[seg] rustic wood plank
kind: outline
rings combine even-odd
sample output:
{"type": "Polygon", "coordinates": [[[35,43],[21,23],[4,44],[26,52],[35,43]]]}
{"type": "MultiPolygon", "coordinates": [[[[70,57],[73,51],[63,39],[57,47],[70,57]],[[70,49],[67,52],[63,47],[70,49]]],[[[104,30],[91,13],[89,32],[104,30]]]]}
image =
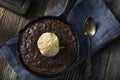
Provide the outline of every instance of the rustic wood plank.
{"type": "Polygon", "coordinates": [[[5,11],[3,7],[2,9],[0,6],[0,24],[3,17],[5,11]]]}
{"type": "Polygon", "coordinates": [[[53,12],[62,6],[65,6],[67,2],[67,0],[60,0],[54,1],[56,0],[50,0],[47,5],[44,15],[48,15],[52,12],[53,12]],[[59,3],[59,4],[58,5],[58,3],[59,3]],[[56,4],[57,4],[57,5],[56,6],[56,4]]]}
{"type": "MultiPolygon", "coordinates": [[[[18,15],[10,11],[6,10],[0,25],[0,44],[8,40],[16,34],[20,29],[24,27],[24,25],[28,23],[31,20],[38,17],[45,15],[47,15],[53,11],[54,11],[60,6],[65,4],[66,0],[34,0],[33,4],[30,9],[24,17],[20,15],[18,15]],[[40,6],[39,3],[41,4],[40,6]],[[38,8],[38,4],[39,6],[38,8]],[[58,4],[60,5],[57,5],[58,4]]],[[[120,78],[120,73],[119,69],[120,67],[119,56],[120,56],[119,52],[120,42],[120,38],[116,39],[118,40],[112,42],[111,44],[107,46],[99,52],[98,53],[98,54],[93,57],[92,58],[94,79],[97,80],[119,80],[120,78]]],[[[0,80],[19,80],[15,72],[14,71],[4,58],[0,55],[0,80]]],[[[57,79],[62,80],[80,80],[80,78],[82,70],[82,65],[79,65],[78,67],[71,71],[63,75],[59,78],[57,79]]],[[[119,21],[120,19],[120,0],[105,0],[108,5],[113,12],[116,16],[119,21]]]]}
{"type": "Polygon", "coordinates": [[[120,49],[117,49],[120,48],[120,38],[119,39],[115,41],[113,45],[111,47],[110,54],[108,62],[108,65],[106,69],[105,80],[120,80],[120,69],[119,71],[120,67],[120,49]],[[118,47],[118,46],[119,46],[119,47],[118,47]]]}
{"type": "Polygon", "coordinates": [[[106,72],[106,68],[108,64],[109,56],[110,55],[109,50],[111,46],[105,46],[107,47],[102,50],[103,51],[98,52],[98,54],[92,57],[93,59],[92,58],[93,64],[92,62],[93,66],[93,79],[98,80],[104,80],[104,79],[106,72]]]}
{"type": "MultiPolygon", "coordinates": [[[[2,21],[1,25],[0,26],[1,26],[0,29],[0,44],[6,41],[12,37],[17,33],[20,28],[20,27],[24,27],[21,25],[24,25],[27,20],[23,19],[20,15],[20,17],[13,13],[9,11],[5,11],[2,21]]],[[[1,80],[17,80],[17,78],[16,74],[9,64],[7,62],[2,56],[0,62],[3,62],[0,64],[1,66],[2,72],[0,76],[1,76],[1,80]]]]}

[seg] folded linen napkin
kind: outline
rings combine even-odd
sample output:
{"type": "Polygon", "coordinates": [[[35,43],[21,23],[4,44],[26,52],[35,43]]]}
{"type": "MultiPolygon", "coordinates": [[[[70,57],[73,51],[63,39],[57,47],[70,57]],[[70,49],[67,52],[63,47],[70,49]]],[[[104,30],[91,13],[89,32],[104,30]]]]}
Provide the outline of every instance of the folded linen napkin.
{"type": "MultiPolygon", "coordinates": [[[[76,31],[79,36],[80,42],[80,48],[81,50],[80,55],[80,59],[79,63],[80,63],[84,60],[85,60],[86,51],[87,47],[87,41],[85,35],[84,37],[83,26],[84,22],[86,18],[90,16],[94,18],[97,24],[97,32],[95,36],[93,37],[92,42],[92,50],[91,48],[92,55],[94,54],[103,47],[111,41],[120,35],[120,24],[115,17],[102,0],[77,0],[77,1],[74,6],[70,12],[67,17],[67,21],[72,24],[72,25],[76,31]]],[[[23,66],[19,59],[19,57],[17,53],[16,52],[16,45],[18,40],[18,36],[15,36],[15,37],[8,41],[2,45],[0,47],[0,51],[1,53],[8,62],[12,67],[14,69],[18,76],[21,80],[46,80],[27,71],[23,66]]],[[[55,11],[54,16],[60,14],[55,14],[58,12],[56,12],[55,11]]],[[[52,80],[56,78],[51,78],[52,80]]]]}

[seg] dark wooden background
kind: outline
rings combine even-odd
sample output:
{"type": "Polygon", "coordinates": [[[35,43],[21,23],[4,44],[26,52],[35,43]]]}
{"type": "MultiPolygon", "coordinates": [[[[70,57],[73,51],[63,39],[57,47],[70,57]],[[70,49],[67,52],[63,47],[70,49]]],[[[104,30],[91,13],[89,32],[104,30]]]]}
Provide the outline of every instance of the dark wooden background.
{"type": "MultiPolygon", "coordinates": [[[[28,23],[29,21],[33,19],[44,15],[48,15],[51,12],[55,10],[61,6],[61,5],[65,5],[67,0],[33,0],[33,2],[28,11],[27,10],[27,14],[23,16],[16,14],[10,11],[4,9],[4,13],[2,19],[1,16],[1,12],[0,15],[0,44],[1,44],[6,41],[13,37],[20,29],[24,27],[24,25],[28,23]]],[[[94,76],[95,80],[120,80],[120,37],[117,37],[119,38],[113,41],[100,51],[99,50],[98,54],[92,57],[93,71],[94,76]]],[[[0,55],[0,80],[19,80],[19,79],[14,71],[4,58],[0,55]]],[[[57,79],[62,80],[80,80],[80,78],[82,70],[82,65],[79,65],[76,69],[72,70],[72,71],[65,74],[59,78],[57,79]]],[[[115,15],[118,20],[120,21],[120,0],[105,0],[106,3],[111,10],[115,15]]]]}

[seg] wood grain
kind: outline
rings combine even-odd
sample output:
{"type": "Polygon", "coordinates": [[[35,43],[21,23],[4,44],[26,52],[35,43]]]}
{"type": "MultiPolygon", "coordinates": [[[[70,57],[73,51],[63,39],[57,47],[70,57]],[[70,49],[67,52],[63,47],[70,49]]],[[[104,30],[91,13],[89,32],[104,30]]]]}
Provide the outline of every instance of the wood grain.
{"type": "Polygon", "coordinates": [[[4,8],[0,8],[0,25],[1,23],[2,18],[3,19],[4,12],[5,12],[4,8]]]}
{"type": "Polygon", "coordinates": [[[111,46],[110,52],[109,59],[107,63],[106,72],[105,79],[108,80],[120,80],[120,69],[119,71],[120,67],[120,49],[118,49],[118,46],[120,46],[120,41],[119,43],[120,39],[117,40],[113,42],[115,43],[111,46]],[[112,52],[112,53],[111,54],[111,52],[112,52]]]}
{"type": "MultiPolygon", "coordinates": [[[[20,29],[24,27],[25,23],[26,24],[33,19],[37,18],[44,15],[47,15],[53,11],[54,11],[62,5],[65,5],[66,1],[67,0],[33,0],[33,2],[31,6],[26,15],[18,15],[10,11],[6,10],[5,9],[4,15],[1,21],[0,28],[0,44],[1,44],[8,40],[16,34],[20,29]]],[[[98,54],[92,57],[93,71],[94,76],[93,76],[92,80],[120,80],[120,60],[119,62],[120,58],[119,59],[120,55],[120,37],[112,42],[100,51],[99,50],[98,54]]],[[[14,71],[4,58],[0,55],[0,80],[19,80],[15,72],[14,71]]],[[[82,64],[78,66],[78,67],[71,71],[61,76],[58,80],[80,80],[81,78],[82,66],[83,68],[82,64]]],[[[116,17],[120,22],[120,0],[105,0],[107,5],[108,5],[111,10],[116,16],[116,17]]]]}

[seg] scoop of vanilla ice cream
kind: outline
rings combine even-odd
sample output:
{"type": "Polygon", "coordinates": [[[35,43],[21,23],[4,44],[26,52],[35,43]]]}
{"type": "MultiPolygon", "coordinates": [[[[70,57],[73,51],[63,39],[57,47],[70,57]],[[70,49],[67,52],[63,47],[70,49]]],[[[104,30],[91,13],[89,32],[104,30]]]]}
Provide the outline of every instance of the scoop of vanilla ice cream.
{"type": "Polygon", "coordinates": [[[38,47],[39,49],[42,54],[43,55],[47,57],[51,57],[56,55],[59,51],[59,42],[58,38],[55,34],[50,32],[45,32],[47,33],[43,33],[39,38],[37,42],[38,47]]]}

